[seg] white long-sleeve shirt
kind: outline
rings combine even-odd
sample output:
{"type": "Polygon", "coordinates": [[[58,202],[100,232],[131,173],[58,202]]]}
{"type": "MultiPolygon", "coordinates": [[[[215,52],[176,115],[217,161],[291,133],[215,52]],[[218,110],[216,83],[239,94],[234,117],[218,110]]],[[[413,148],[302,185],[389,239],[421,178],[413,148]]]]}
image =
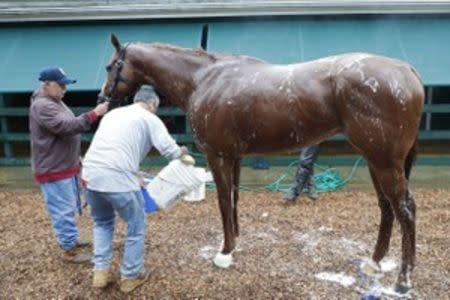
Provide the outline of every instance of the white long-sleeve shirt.
{"type": "Polygon", "coordinates": [[[140,104],[136,103],[125,107],[115,109],[106,114],[101,121],[83,161],[82,177],[87,183],[87,189],[103,192],[127,192],[140,190],[137,174],[140,162],[144,159],[153,146],[165,157],[170,160],[181,156],[181,150],[169,133],[162,121],[154,114],[143,108],[140,104]]]}

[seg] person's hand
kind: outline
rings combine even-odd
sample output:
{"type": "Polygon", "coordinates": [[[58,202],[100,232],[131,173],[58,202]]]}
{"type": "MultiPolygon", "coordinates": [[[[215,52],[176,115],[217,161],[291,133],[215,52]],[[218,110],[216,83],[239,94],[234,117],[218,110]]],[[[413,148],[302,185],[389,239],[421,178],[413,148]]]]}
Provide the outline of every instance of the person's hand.
{"type": "Polygon", "coordinates": [[[94,110],[97,115],[100,116],[104,115],[108,110],[109,106],[109,102],[104,102],[97,105],[94,110]]]}
{"type": "Polygon", "coordinates": [[[139,186],[143,188],[145,188],[147,184],[144,177],[140,177],[140,175],[138,178],[139,186]]]}
{"type": "Polygon", "coordinates": [[[140,187],[146,187],[148,183],[146,182],[146,178],[147,178],[151,175],[147,173],[142,171],[139,171],[137,175],[138,175],[138,179],[140,187]]]}
{"type": "Polygon", "coordinates": [[[185,155],[189,153],[189,151],[187,147],[185,146],[180,146],[181,151],[181,155],[185,155]]]}

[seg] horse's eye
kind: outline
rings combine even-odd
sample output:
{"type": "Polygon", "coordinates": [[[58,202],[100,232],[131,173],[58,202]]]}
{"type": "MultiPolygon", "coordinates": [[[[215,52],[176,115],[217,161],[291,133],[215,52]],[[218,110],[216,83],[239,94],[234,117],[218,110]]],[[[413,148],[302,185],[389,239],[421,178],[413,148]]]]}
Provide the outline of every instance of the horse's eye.
{"type": "Polygon", "coordinates": [[[109,64],[107,67],[106,65],[106,71],[109,72],[110,72],[112,68],[109,64]]]}

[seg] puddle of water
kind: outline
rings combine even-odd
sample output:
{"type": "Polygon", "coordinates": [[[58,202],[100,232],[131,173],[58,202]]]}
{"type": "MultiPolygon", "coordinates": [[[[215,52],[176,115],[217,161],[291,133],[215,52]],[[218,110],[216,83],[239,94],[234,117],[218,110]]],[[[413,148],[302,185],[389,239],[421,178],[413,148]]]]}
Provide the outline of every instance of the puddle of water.
{"type": "Polygon", "coordinates": [[[208,260],[213,258],[217,250],[215,247],[207,245],[207,246],[202,247],[200,250],[200,256],[201,256],[206,259],[208,259],[208,260]]]}
{"type": "Polygon", "coordinates": [[[349,287],[357,281],[351,276],[346,275],[343,272],[339,273],[326,272],[323,272],[316,274],[315,277],[321,280],[335,282],[345,287],[349,287]]]}

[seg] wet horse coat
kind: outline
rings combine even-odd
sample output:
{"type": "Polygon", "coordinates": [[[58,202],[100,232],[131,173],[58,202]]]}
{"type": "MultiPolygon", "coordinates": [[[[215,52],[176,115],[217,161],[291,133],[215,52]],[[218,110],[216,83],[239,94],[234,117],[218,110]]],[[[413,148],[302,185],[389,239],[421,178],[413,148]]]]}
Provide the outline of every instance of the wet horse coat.
{"type": "Polygon", "coordinates": [[[299,64],[285,65],[272,65],[250,57],[215,55],[199,50],[185,49],[159,44],[132,44],[124,48],[114,35],[111,40],[117,51],[108,66],[109,73],[101,94],[111,100],[120,99],[136,90],[143,83],[154,85],[160,95],[171,103],[180,107],[186,112],[196,144],[206,155],[216,183],[224,231],[223,255],[231,253],[235,247],[235,239],[239,234],[237,206],[240,166],[242,155],[288,150],[294,150],[320,142],[338,133],[344,134],[357,151],[367,159],[381,211],[380,230],[373,258],[377,263],[384,257],[389,246],[394,216],[399,220],[402,232],[402,265],[397,284],[398,289],[405,291],[411,286],[409,276],[414,266],[415,254],[415,206],[413,197],[408,191],[408,179],[416,150],[418,129],[424,102],[424,92],[419,76],[411,66],[399,60],[363,53],[345,54],[299,64]],[[118,77],[123,79],[117,85],[118,77]]]}

